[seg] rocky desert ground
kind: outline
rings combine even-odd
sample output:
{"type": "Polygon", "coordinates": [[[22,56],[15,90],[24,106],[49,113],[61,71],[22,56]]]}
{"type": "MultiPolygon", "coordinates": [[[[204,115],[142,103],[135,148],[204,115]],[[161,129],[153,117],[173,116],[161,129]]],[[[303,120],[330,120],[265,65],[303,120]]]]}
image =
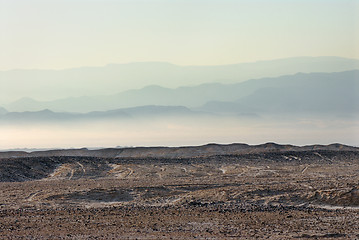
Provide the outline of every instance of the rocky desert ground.
{"type": "Polygon", "coordinates": [[[213,144],[196,147],[168,148],[127,148],[92,150],[83,149],[71,150],[58,150],[28,153],[24,152],[0,152],[0,239],[7,239],[359,239],[359,149],[338,144],[324,146],[318,145],[300,147],[269,143],[264,145],[251,146],[244,144],[221,145],[213,144]]]}

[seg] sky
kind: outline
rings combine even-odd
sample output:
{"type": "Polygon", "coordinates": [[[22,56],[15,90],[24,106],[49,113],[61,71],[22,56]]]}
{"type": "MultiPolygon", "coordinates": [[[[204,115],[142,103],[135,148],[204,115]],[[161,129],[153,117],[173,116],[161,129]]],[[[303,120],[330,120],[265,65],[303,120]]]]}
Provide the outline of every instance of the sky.
{"type": "Polygon", "coordinates": [[[168,62],[180,65],[218,65],[301,56],[336,56],[359,59],[359,0],[353,0],[143,0],[0,0],[0,70],[23,69],[61,69],[88,66],[101,66],[112,63],[123,63],[153,61],[168,62]]]}
{"type": "MultiPolygon", "coordinates": [[[[161,77],[167,76],[164,70],[156,70],[152,64],[107,65],[115,64],[146,62],[165,62],[183,66],[222,65],[306,56],[310,57],[331,56],[359,59],[359,0],[0,0],[0,100],[0,107],[9,108],[4,104],[26,97],[51,100],[67,97],[91,96],[105,94],[116,94],[125,90],[178,80],[180,87],[209,81],[206,76],[200,79],[195,73],[193,82],[175,69],[182,68],[191,71],[195,68],[181,67],[160,63],[175,73],[178,79],[151,77],[146,72],[157,71],[161,77]],[[107,69],[126,69],[111,77],[96,73],[96,68],[85,68],[109,65],[107,69]],[[63,71],[8,71],[15,69],[37,69],[52,70],[71,69],[63,71]],[[138,84],[126,78],[125,72],[138,79],[138,84]],[[83,70],[88,74],[82,80],[79,73],[83,70]],[[133,75],[133,66],[139,68],[133,75]],[[145,66],[150,66],[146,71],[145,66]]],[[[209,142],[225,143],[240,142],[255,144],[267,142],[288,143],[301,145],[318,143],[325,144],[336,142],[359,146],[358,119],[349,119],[333,116],[329,118],[309,115],[309,120],[300,118],[268,121],[265,117],[255,122],[246,123],[241,117],[226,116],[218,122],[207,116],[203,119],[186,119],[173,122],[164,118],[158,122],[134,121],[127,125],[117,121],[110,124],[102,123],[83,126],[82,122],[77,126],[33,124],[0,125],[0,149],[27,148],[83,147],[144,146],[164,145],[171,146],[205,144],[209,142]]],[[[288,64],[283,67],[270,67],[269,61],[259,69],[250,64],[242,64],[249,72],[262,73],[291,68],[288,64]]],[[[350,60],[336,59],[334,66],[345,67],[345,62],[350,60]]],[[[223,74],[218,79],[210,81],[240,81],[236,78],[226,79],[223,74]]],[[[324,62],[331,71],[335,71],[330,62],[324,62]]],[[[313,57],[314,65],[324,59],[313,57]]],[[[26,105],[32,101],[26,98],[21,104],[26,105]]],[[[339,90],[333,97],[342,97],[339,90]]],[[[297,63],[294,69],[301,69],[297,63]]],[[[209,68],[199,67],[204,71],[209,68]]],[[[343,94],[349,99],[350,94],[343,94]]],[[[243,75],[245,71],[238,71],[243,75]]]]}

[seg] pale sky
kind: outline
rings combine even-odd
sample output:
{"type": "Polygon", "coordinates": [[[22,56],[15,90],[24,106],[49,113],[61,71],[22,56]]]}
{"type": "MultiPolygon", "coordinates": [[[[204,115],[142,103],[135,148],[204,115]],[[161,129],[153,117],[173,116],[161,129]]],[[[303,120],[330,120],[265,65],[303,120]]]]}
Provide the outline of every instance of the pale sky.
{"type": "Polygon", "coordinates": [[[86,66],[101,66],[111,63],[121,63],[151,61],[169,62],[180,65],[216,65],[301,56],[336,56],[352,58],[359,58],[359,0],[175,0],[18,0],[0,0],[0,70],[19,69],[19,68],[58,69],[86,66]]]}

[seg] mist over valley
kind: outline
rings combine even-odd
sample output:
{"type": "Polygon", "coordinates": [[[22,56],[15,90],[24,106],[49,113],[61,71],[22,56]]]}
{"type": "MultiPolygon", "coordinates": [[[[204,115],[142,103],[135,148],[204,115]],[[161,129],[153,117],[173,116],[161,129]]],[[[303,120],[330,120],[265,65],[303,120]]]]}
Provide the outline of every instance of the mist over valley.
{"type": "MultiPolygon", "coordinates": [[[[229,83],[213,82],[213,78],[207,79],[207,83],[189,86],[184,85],[174,88],[152,85],[137,89],[128,90],[111,95],[90,95],[46,101],[39,101],[26,96],[10,103],[2,104],[0,110],[0,128],[3,133],[0,142],[0,148],[5,149],[20,147],[48,148],[55,147],[83,147],[144,146],[159,145],[164,146],[197,145],[212,142],[222,143],[243,142],[254,144],[274,141],[280,143],[307,144],[340,142],[354,146],[358,145],[359,87],[359,70],[353,69],[340,72],[327,72],[297,73],[289,75],[251,79],[229,83]]],[[[334,58],[310,58],[321,66],[334,58]]],[[[141,73],[143,65],[150,69],[152,65],[140,64],[136,71],[141,73]]],[[[275,62],[292,64],[293,59],[285,60],[275,62]]],[[[235,65],[240,70],[243,65],[235,65]]],[[[235,66],[230,67],[235,71],[235,66]]]]}

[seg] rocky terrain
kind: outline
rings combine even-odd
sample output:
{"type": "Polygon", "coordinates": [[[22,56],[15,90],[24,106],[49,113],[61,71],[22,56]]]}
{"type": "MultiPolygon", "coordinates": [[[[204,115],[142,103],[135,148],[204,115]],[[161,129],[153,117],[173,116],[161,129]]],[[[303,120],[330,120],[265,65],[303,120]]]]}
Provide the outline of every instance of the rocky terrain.
{"type": "Polygon", "coordinates": [[[301,147],[269,143],[255,146],[243,144],[220,145],[212,144],[196,147],[166,148],[119,148],[94,150],[80,149],[31,152],[0,152],[0,238],[9,239],[192,239],[251,239],[255,238],[284,239],[359,239],[359,149],[338,144],[305,146],[301,147]]]}

